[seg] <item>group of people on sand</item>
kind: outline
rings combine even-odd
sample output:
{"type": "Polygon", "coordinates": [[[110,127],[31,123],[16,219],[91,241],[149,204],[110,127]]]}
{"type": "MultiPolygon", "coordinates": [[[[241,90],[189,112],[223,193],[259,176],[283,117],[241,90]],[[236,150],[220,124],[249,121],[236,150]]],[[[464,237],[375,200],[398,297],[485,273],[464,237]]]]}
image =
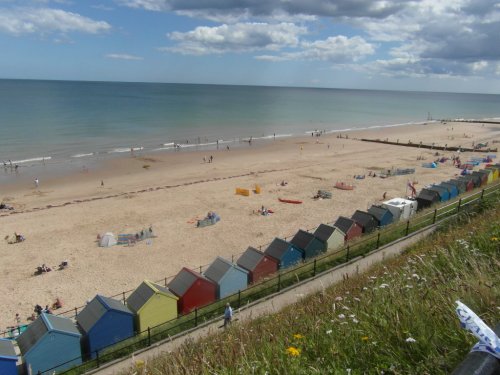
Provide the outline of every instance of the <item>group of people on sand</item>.
{"type": "Polygon", "coordinates": [[[10,237],[8,234],[5,238],[5,239],[9,244],[13,244],[22,242],[26,240],[25,236],[19,233],[15,232],[14,235],[15,236],[10,237]]]}
{"type": "Polygon", "coordinates": [[[213,162],[213,156],[211,155],[208,157],[204,156],[203,158],[203,162],[206,163],[206,162],[211,163],[213,162]]]}

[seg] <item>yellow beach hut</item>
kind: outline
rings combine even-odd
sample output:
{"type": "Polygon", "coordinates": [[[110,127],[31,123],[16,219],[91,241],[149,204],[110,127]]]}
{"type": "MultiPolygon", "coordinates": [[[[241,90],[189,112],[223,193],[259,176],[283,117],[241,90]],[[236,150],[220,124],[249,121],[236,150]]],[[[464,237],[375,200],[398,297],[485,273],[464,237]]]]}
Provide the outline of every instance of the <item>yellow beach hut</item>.
{"type": "Polygon", "coordinates": [[[499,177],[499,173],[500,167],[491,166],[484,168],[487,170],[491,170],[492,178],[493,181],[496,181],[499,177]]]}
{"type": "Polygon", "coordinates": [[[491,184],[494,180],[493,171],[490,169],[483,169],[478,172],[481,172],[487,175],[487,184],[491,184]]]}
{"type": "Polygon", "coordinates": [[[136,314],[136,328],[137,332],[144,332],[148,327],[152,328],[173,319],[177,318],[177,302],[178,298],[167,288],[147,280],[145,280],[140,285],[127,299],[127,307],[136,314]]]}

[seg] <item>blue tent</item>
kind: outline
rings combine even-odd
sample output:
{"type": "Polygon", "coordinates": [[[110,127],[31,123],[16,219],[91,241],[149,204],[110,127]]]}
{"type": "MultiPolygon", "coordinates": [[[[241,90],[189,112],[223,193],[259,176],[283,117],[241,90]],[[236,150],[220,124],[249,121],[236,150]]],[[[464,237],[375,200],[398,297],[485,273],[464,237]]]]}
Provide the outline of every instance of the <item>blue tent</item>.
{"type": "Polygon", "coordinates": [[[52,369],[58,372],[82,363],[80,341],[82,336],[74,323],[68,318],[42,313],[17,339],[18,346],[24,359],[26,370],[31,369],[32,374],[37,374],[39,371],[44,372],[52,369]]]}
{"type": "Polygon", "coordinates": [[[0,374],[5,375],[17,375],[18,373],[16,365],[17,361],[17,357],[14,346],[11,340],[4,339],[0,339],[0,374]]]}
{"type": "Polygon", "coordinates": [[[275,238],[265,251],[264,253],[270,256],[275,259],[279,262],[279,269],[286,268],[292,266],[301,262],[303,258],[303,254],[302,250],[298,249],[290,243],[283,240],[279,238],[275,238]]]}
{"type": "Polygon", "coordinates": [[[77,322],[84,334],[83,346],[86,354],[90,354],[91,358],[96,358],[96,352],[130,337],[134,335],[134,314],[121,302],[113,299],[97,295],[92,301],[88,303],[82,311],[76,317],[77,322]]]}
{"type": "Polygon", "coordinates": [[[248,272],[242,268],[220,257],[217,257],[204,273],[204,276],[217,284],[217,298],[221,299],[225,297],[247,288],[248,280],[248,272]]]}
{"type": "Polygon", "coordinates": [[[446,182],[443,182],[437,185],[440,186],[445,187],[448,191],[450,195],[450,199],[452,199],[459,195],[458,187],[455,184],[446,182]]]}

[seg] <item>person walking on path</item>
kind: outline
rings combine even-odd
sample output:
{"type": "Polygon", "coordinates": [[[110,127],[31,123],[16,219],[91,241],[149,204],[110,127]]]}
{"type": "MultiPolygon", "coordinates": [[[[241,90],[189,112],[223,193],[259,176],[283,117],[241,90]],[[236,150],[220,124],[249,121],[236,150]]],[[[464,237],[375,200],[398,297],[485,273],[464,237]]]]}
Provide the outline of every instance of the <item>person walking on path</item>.
{"type": "Polygon", "coordinates": [[[231,324],[233,313],[233,311],[229,303],[227,303],[225,308],[224,315],[224,327],[226,327],[230,324],[231,324]]]}

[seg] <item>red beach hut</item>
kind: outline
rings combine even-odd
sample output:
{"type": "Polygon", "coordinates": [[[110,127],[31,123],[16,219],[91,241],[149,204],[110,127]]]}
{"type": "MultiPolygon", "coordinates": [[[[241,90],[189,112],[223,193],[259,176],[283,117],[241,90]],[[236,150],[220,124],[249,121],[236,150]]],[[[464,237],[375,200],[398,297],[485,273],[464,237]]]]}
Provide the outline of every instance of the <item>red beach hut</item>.
{"type": "Polygon", "coordinates": [[[334,227],[338,228],[341,232],[345,233],[345,241],[361,236],[363,232],[363,230],[361,226],[353,220],[346,217],[340,216],[335,223],[334,227]]]}
{"type": "Polygon", "coordinates": [[[177,306],[179,314],[187,314],[196,308],[204,306],[216,300],[217,285],[202,275],[183,267],[181,270],[169,284],[167,288],[178,297],[177,306]]]}
{"type": "Polygon", "coordinates": [[[268,256],[256,249],[252,247],[248,247],[247,249],[237,261],[237,265],[243,268],[248,271],[248,283],[255,283],[265,277],[278,271],[278,261],[272,257],[268,256]]]}

